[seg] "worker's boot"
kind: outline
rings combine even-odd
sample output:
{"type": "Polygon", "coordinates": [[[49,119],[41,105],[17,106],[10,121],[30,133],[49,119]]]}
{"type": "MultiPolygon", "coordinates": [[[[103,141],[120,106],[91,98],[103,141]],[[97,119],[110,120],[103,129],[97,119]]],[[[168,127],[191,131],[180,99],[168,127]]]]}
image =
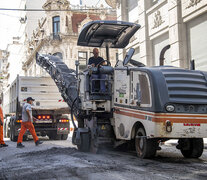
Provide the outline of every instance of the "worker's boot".
{"type": "Polygon", "coordinates": [[[5,144],[1,144],[2,147],[7,147],[9,145],[5,144]]]}
{"type": "Polygon", "coordinates": [[[18,143],[17,146],[17,148],[24,148],[25,147],[22,143],[18,143]]]}
{"type": "Polygon", "coordinates": [[[36,146],[37,146],[43,143],[43,142],[38,140],[38,141],[35,142],[36,146]]]}

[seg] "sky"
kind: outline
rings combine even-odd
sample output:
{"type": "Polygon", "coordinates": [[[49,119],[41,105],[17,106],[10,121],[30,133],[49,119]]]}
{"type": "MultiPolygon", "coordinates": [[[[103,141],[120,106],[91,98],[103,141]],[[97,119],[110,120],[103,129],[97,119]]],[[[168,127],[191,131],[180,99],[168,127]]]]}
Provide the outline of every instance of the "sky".
{"type": "MultiPolygon", "coordinates": [[[[12,42],[12,37],[17,35],[19,33],[17,32],[20,24],[19,23],[19,19],[20,15],[19,12],[7,11],[0,11],[0,23],[1,21],[0,30],[0,49],[5,49],[7,46],[7,44],[12,42]]],[[[19,8],[20,2],[20,0],[0,0],[0,8],[19,8]]]]}
{"type": "MultiPolygon", "coordinates": [[[[12,37],[19,36],[20,23],[19,22],[20,14],[21,16],[20,12],[14,11],[0,11],[0,49],[6,49],[7,45],[12,43],[12,37]]],[[[106,6],[105,0],[70,0],[71,5],[76,5],[80,3],[80,1],[82,1],[82,5],[93,6],[99,6],[102,4],[106,6]]],[[[21,0],[0,0],[0,8],[20,8],[20,6],[21,0]]]]}

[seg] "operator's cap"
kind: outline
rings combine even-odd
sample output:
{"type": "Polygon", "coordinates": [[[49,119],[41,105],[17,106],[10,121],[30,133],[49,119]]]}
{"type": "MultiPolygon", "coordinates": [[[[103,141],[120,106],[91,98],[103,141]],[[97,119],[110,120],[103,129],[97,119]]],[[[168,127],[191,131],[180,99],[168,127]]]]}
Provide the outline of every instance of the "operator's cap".
{"type": "Polygon", "coordinates": [[[28,97],[27,100],[27,102],[31,100],[34,101],[36,100],[31,97],[28,97]]]}

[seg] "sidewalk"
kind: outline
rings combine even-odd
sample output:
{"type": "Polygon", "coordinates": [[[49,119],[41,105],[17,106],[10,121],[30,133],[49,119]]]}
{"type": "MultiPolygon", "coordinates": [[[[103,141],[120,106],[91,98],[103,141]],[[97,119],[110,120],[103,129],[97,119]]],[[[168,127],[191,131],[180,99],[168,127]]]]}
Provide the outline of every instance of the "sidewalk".
{"type": "MultiPolygon", "coordinates": [[[[176,146],[177,145],[177,141],[179,140],[176,139],[171,139],[173,140],[169,140],[164,143],[165,145],[170,146],[176,146]]],[[[202,139],[204,140],[204,149],[207,149],[207,138],[202,139]]]]}

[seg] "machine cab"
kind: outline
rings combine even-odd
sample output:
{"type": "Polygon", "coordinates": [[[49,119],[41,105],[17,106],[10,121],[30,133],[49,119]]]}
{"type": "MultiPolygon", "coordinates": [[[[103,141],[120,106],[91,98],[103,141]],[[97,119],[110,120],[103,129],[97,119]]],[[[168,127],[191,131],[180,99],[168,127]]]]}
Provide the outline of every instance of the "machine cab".
{"type": "Polygon", "coordinates": [[[101,63],[96,67],[89,67],[84,71],[79,74],[80,83],[79,84],[80,88],[79,89],[79,96],[81,97],[82,105],[83,110],[101,110],[111,112],[111,103],[113,99],[112,95],[113,93],[114,69],[111,65],[109,55],[109,48],[123,48],[127,46],[130,39],[134,34],[140,27],[138,24],[131,23],[118,21],[93,21],[86,24],[81,31],[79,37],[77,44],[81,46],[93,47],[104,48],[106,49],[106,60],[104,60],[106,65],[102,65],[101,63]]]}

